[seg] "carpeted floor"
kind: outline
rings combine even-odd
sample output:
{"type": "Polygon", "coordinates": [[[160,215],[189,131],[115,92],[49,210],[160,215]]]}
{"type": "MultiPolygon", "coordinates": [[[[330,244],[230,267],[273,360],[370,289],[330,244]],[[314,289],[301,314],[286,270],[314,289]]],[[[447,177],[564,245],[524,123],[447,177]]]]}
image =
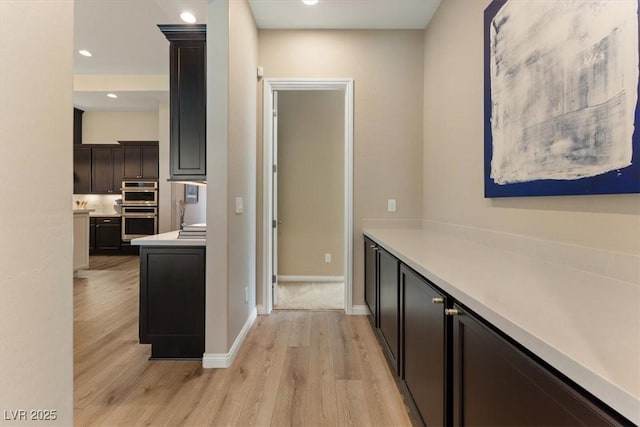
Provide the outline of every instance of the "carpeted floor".
{"type": "Polygon", "coordinates": [[[278,302],[275,308],[280,309],[307,309],[311,310],[324,309],[344,309],[344,283],[340,282],[327,282],[323,283],[315,282],[282,282],[278,284],[278,302]]]}

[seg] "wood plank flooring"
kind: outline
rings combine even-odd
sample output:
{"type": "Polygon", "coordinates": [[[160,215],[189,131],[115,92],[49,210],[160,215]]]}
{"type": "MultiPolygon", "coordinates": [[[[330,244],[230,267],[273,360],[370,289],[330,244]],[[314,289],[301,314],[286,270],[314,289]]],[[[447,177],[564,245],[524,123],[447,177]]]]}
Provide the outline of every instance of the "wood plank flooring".
{"type": "Polygon", "coordinates": [[[89,270],[82,271],[74,281],[74,418],[77,426],[337,426],[410,426],[411,422],[404,403],[367,319],[362,316],[346,316],[340,311],[277,311],[269,316],[259,316],[238,354],[233,366],[227,369],[203,369],[200,362],[178,361],[148,361],[150,346],[138,344],[138,257],[93,256],[89,270]]]}

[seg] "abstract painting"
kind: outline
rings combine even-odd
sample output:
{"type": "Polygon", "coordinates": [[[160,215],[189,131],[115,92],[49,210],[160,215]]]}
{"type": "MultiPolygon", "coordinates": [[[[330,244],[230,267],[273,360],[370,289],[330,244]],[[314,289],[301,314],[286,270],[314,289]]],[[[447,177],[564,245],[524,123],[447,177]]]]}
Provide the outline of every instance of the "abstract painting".
{"type": "Polygon", "coordinates": [[[582,0],[547,1],[533,0],[494,0],[485,11],[485,197],[634,193],[640,192],[640,137],[636,123],[640,123],[638,109],[639,46],[638,1],[582,0]]]}

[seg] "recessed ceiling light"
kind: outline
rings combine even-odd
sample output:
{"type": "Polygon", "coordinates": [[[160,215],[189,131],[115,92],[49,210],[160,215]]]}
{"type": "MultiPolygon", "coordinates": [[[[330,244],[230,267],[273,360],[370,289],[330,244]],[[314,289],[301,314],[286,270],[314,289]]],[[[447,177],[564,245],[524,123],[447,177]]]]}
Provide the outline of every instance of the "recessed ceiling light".
{"type": "Polygon", "coordinates": [[[180,16],[183,21],[189,23],[195,23],[196,21],[196,17],[190,12],[186,11],[182,13],[181,14],[180,16]]]}
{"type": "Polygon", "coordinates": [[[92,55],[92,53],[87,50],[79,50],[78,53],[83,56],[87,57],[91,57],[92,55]]]}
{"type": "Polygon", "coordinates": [[[114,99],[118,97],[116,94],[112,93],[108,93],[107,96],[107,97],[112,98],[114,99]]]}
{"type": "Polygon", "coordinates": [[[302,1],[305,5],[309,5],[309,6],[317,4],[319,0],[302,0],[302,1]]]}

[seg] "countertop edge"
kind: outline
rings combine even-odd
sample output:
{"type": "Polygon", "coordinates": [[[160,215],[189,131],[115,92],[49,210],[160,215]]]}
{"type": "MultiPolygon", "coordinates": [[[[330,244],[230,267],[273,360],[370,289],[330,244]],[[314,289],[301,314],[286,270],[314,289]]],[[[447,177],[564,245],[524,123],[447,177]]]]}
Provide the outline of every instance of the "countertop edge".
{"type": "Polygon", "coordinates": [[[178,236],[179,231],[176,230],[151,236],[143,237],[130,240],[132,246],[176,246],[174,247],[191,246],[202,247],[206,246],[206,239],[179,239],[178,236]]]}
{"type": "MultiPolygon", "coordinates": [[[[483,303],[470,296],[448,281],[440,277],[424,265],[415,261],[394,247],[393,243],[387,241],[378,234],[396,230],[372,228],[365,228],[362,233],[373,240],[405,264],[439,287],[468,308],[506,334],[606,404],[636,424],[640,424],[640,399],[600,375],[546,342],[544,338],[536,336],[501,314],[488,307],[483,303]]],[[[447,238],[452,238],[436,232],[416,229],[415,233],[429,233],[438,234],[447,238]]]]}

